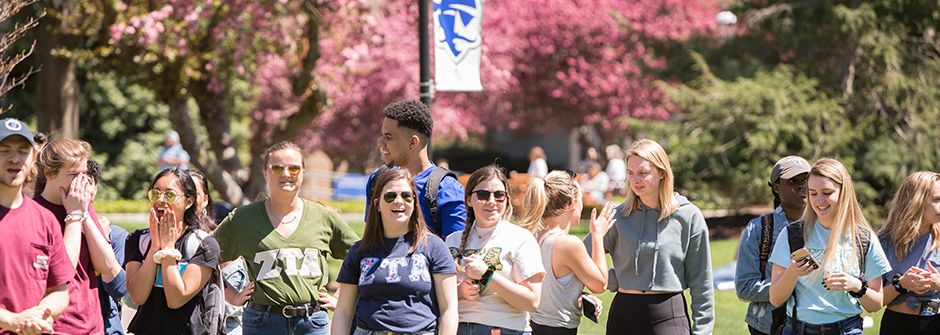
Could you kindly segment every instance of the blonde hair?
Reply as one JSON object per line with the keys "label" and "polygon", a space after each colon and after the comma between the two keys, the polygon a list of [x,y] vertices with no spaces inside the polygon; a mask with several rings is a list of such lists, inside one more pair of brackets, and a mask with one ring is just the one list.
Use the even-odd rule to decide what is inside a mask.
{"label": "blonde hair", "polygon": [[[679,206],[673,197],[674,189],[674,178],[669,160],[663,148],[657,143],[648,139],[639,139],[627,150],[627,158],[634,156],[647,160],[655,167],[662,178],[659,184],[659,202],[658,207],[661,212],[659,219],[660,221],[666,218],[677,210]],[[634,211],[638,210],[642,202],[637,194],[633,191],[632,187],[627,187],[627,193],[623,208],[623,215],[627,216]]]}
{"label": "blonde hair", "polygon": [[47,180],[46,175],[52,176],[56,176],[62,169],[80,162],[84,165],[87,160],[90,156],[92,149],[91,145],[87,142],[81,140],[69,139],[58,139],[47,143],[39,153],[37,164],[38,176],[35,189],[34,194],[41,194],[44,190]]}
{"label": "blonde hair", "polygon": [[544,178],[530,178],[528,188],[525,194],[522,217],[518,225],[534,233],[539,230],[545,228],[541,221],[545,217],[555,217],[561,215],[568,207],[573,199],[581,195],[576,180],[566,171],[555,170],[551,172]]}
{"label": "blonde hair", "polygon": [[895,248],[895,258],[899,261],[906,257],[910,245],[916,241],[919,236],[919,229],[926,224],[932,224],[929,231],[934,239],[929,251],[934,251],[940,249],[940,224],[933,223],[924,221],[924,211],[932,199],[934,185],[940,181],[940,173],[921,171],[912,174],[905,178],[892,200],[888,212],[887,218],[880,231],[881,239],[889,239]]}
{"label": "blonde hair", "polygon": [[[855,248],[861,245],[859,234],[869,234],[872,230],[868,222],[865,218],[860,208],[851,177],[843,164],[833,159],[821,159],[814,164],[809,173],[810,177],[815,176],[827,178],[840,186],[838,202],[835,209],[833,222],[829,228],[830,234],[826,249],[821,265],[822,269],[829,270],[835,258],[838,245],[847,239],[850,243],[853,251],[852,259],[858,262],[858,255],[860,251]],[[811,203],[810,197],[806,197],[806,204],[802,218],[804,234],[804,241],[808,241],[812,235],[812,231],[817,219],[816,214]]]}

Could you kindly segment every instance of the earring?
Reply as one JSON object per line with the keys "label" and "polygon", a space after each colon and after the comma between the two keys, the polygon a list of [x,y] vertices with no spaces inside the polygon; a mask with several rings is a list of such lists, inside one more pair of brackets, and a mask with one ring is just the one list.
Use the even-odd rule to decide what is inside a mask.
{"label": "earring", "polygon": [[207,209],[205,208],[202,209],[202,214],[203,216],[207,216]]}

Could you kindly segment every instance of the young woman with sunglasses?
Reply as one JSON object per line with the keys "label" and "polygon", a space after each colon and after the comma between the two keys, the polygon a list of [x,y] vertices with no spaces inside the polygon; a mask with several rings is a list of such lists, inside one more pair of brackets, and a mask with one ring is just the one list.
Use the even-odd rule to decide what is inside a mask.
{"label": "young woman with sunglasses", "polygon": [[347,255],[337,277],[341,292],[331,326],[331,335],[348,335],[353,319],[356,326],[355,335],[405,334],[431,334],[454,335],[457,328],[457,286],[454,263],[443,240],[430,233],[416,211],[417,190],[411,174],[406,169],[393,169],[385,172],[378,177],[373,193],[370,197],[371,204],[362,241],[355,244]]}
{"label": "young woman with sunglasses", "polygon": [[921,171],[910,175],[902,183],[889,206],[887,219],[880,232],[881,244],[893,270],[882,276],[884,301],[887,306],[881,324],[880,334],[940,334],[940,277],[936,267],[940,265],[940,173]]}
{"label": "young woman with sunglasses", "polygon": [[270,192],[269,198],[238,208],[228,215],[213,233],[223,250],[221,260],[225,265],[241,256],[247,261],[250,279],[254,284],[254,290],[242,316],[242,332],[247,335],[260,334],[328,334],[329,319],[326,309],[332,309],[335,301],[324,288],[328,281],[326,257],[343,259],[350,248],[359,239],[336,211],[321,204],[300,198],[299,194],[304,177],[304,160],[301,150],[296,144],[285,141],[272,146],[263,153],[264,170],[263,174]]}
{"label": "young woman with sunglasses", "polygon": [[[139,307],[127,330],[136,334],[203,334],[202,314],[206,312],[201,305],[203,291],[219,262],[220,248],[215,239],[199,228],[199,220],[195,204],[197,197],[196,187],[191,176],[183,169],[173,167],[159,172],[151,184],[148,194],[151,203],[149,228],[137,230],[130,234],[125,245],[127,290],[130,297]],[[200,242],[191,254],[185,250],[189,240],[194,233]]]}
{"label": "young woman with sunglasses", "polygon": [[479,169],[472,174],[467,183],[465,198],[466,204],[469,209],[465,231],[458,233],[452,233],[446,240],[452,255],[458,262],[458,305],[459,323],[457,333],[463,335],[487,335],[497,333],[504,335],[522,334],[529,331],[528,314],[534,312],[539,303],[541,292],[541,282],[545,272],[537,243],[530,232],[507,221],[511,217],[512,208],[509,202],[509,184],[504,172],[494,164]]}
{"label": "young woman with sunglasses", "polygon": [[599,317],[602,310],[601,300],[582,292],[585,286],[595,293],[603,293],[607,287],[608,267],[603,245],[603,238],[613,222],[614,210],[611,204],[606,204],[598,217],[596,209],[592,211],[590,228],[593,238],[593,254],[588,254],[580,238],[569,234],[570,228],[579,224],[583,207],[581,191],[574,172],[557,170],[549,173],[544,179],[530,178],[524,201],[524,213],[519,226],[533,232],[537,238],[546,275],[543,280],[540,305],[532,315],[531,326],[533,335],[566,334],[576,335],[580,323],[582,299],[590,299],[596,307],[594,317]]}
{"label": "young woman with sunglasses", "polygon": [[[844,165],[834,159],[821,159],[812,166],[807,181],[807,201],[802,218],[782,231],[777,239],[769,260],[774,264],[769,299],[774,306],[786,305],[787,318],[782,334],[862,334],[862,318],[858,315],[864,311],[876,313],[882,306],[882,275],[888,272],[891,268],[875,235],[861,211],[850,175]],[[790,231],[795,227],[801,230],[805,248],[793,250],[790,240]],[[804,251],[812,256],[794,257],[792,253]],[[867,235],[868,247],[863,250],[864,242],[863,235]]]}
{"label": "young woman with sunglasses", "polygon": [[[711,334],[714,322],[712,273],[707,228],[702,212],[684,197],[674,193],[672,172],[668,157],[659,144],[646,138],[635,142],[627,152],[628,188],[625,202],[616,208],[615,223],[603,238],[604,249],[611,254],[614,271],[608,286],[617,292],[611,304],[607,326],[607,334],[622,333],[627,330],[635,333],[650,334]],[[691,299],[691,326],[683,292],[689,288]],[[593,233],[587,236],[584,242],[588,252],[594,249]]]}

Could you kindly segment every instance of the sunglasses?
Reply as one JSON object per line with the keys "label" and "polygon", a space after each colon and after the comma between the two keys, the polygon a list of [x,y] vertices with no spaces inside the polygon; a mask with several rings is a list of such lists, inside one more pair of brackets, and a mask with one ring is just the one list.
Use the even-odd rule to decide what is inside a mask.
{"label": "sunglasses", "polygon": [[274,175],[282,175],[286,169],[291,176],[295,176],[299,175],[302,170],[302,167],[298,165],[291,165],[286,167],[280,164],[273,164],[268,167]]}
{"label": "sunglasses", "polygon": [[567,170],[561,170],[567,173],[572,179],[576,179],[577,177],[577,173],[571,170]]}
{"label": "sunglasses", "polygon": [[386,203],[391,203],[395,201],[400,194],[403,201],[407,203],[411,203],[414,199],[414,194],[410,191],[404,191],[400,193],[392,192],[394,191],[390,191],[383,194],[383,198]]}
{"label": "sunglasses", "polygon": [[160,191],[155,189],[151,189],[148,193],[149,200],[152,202],[156,202],[160,200],[161,196],[165,199],[166,202],[171,203],[175,201],[179,195],[175,191],[169,190],[165,192]]}
{"label": "sunglasses", "polygon": [[472,192],[476,195],[478,200],[483,201],[489,201],[491,194],[494,196],[496,202],[501,202],[505,200],[507,196],[507,191],[498,191],[492,192],[488,190],[479,190]]}

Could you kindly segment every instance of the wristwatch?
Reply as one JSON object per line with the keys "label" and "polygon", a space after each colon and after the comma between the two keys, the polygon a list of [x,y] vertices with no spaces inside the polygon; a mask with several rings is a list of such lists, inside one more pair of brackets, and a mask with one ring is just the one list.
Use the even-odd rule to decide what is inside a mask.
{"label": "wristwatch", "polygon": [[906,289],[901,286],[900,282],[901,274],[898,273],[893,276],[891,284],[895,288],[896,292],[900,295],[909,293],[909,290]]}
{"label": "wristwatch", "polygon": [[865,295],[868,289],[868,283],[862,278],[857,278],[861,281],[862,285],[861,289],[857,292],[847,291],[849,295],[856,298],[860,298]]}

